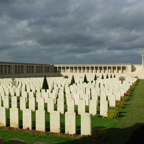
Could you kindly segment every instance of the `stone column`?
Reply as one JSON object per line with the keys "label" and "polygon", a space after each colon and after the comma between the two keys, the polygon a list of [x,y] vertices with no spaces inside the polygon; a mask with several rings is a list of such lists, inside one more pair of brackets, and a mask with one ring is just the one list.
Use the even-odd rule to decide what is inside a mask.
{"label": "stone column", "polygon": [[3,74],[5,74],[5,68],[3,64]]}
{"label": "stone column", "polygon": [[90,67],[90,73],[93,73],[93,67]]}
{"label": "stone column", "polygon": [[6,75],[7,73],[7,65],[4,65],[4,69]]}
{"label": "stone column", "polygon": [[108,65],[107,68],[107,73],[110,73],[110,70]]}
{"label": "stone column", "polygon": [[64,73],[66,73],[66,67],[64,67]]}
{"label": "stone column", "polygon": [[87,72],[90,73],[90,67],[87,67]]}
{"label": "stone column", "polygon": [[96,67],[94,67],[94,73],[96,73]]}
{"label": "stone column", "polygon": [[62,70],[62,74],[64,71],[63,66],[62,68],[61,66]]}
{"label": "stone column", "polygon": [[44,66],[42,66],[42,73],[44,73]]}
{"label": "stone column", "polygon": [[21,64],[19,67],[20,75],[21,73]]}
{"label": "stone column", "polygon": [[121,73],[123,73],[123,69],[121,65]]}
{"label": "stone column", "polygon": [[36,65],[34,65],[33,68],[33,72],[36,73]]}
{"label": "stone column", "polygon": [[113,69],[111,65],[110,73],[114,73],[112,71]]}
{"label": "stone column", "polygon": [[100,67],[98,65],[98,73],[100,73]]}
{"label": "stone column", "polygon": [[84,73],[85,69],[86,68],[82,67],[82,73]]}
{"label": "stone column", "polygon": [[27,69],[26,64],[25,66],[24,64],[23,71],[25,75],[27,71]]}
{"label": "stone column", "polygon": [[104,73],[104,67],[102,67],[102,73]]}

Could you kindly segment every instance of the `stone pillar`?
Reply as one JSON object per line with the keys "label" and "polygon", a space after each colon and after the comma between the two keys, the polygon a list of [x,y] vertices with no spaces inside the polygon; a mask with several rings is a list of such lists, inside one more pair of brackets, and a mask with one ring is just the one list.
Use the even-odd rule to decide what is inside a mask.
{"label": "stone pillar", "polygon": [[24,64],[23,69],[24,74],[26,74],[26,64],[25,66]]}
{"label": "stone pillar", "polygon": [[94,73],[96,73],[96,67],[94,67]]}
{"label": "stone pillar", "polygon": [[100,67],[98,67],[98,73],[100,73]]}
{"label": "stone pillar", "polygon": [[85,71],[85,68],[83,66],[82,68],[82,73],[86,72]]}
{"label": "stone pillar", "polygon": [[118,66],[116,66],[116,73],[118,73]]}
{"label": "stone pillar", "polygon": [[102,67],[102,73],[104,73],[104,67]]}
{"label": "stone pillar", "polygon": [[36,73],[36,65],[34,65],[33,68],[33,73]]}
{"label": "stone pillar", "polygon": [[44,73],[44,66],[42,66],[42,73]]}
{"label": "stone pillar", "polygon": [[90,72],[93,73],[93,67],[90,67]]}
{"label": "stone pillar", "polygon": [[11,65],[10,68],[10,74],[14,74],[14,65]]}
{"label": "stone pillar", "polygon": [[109,73],[108,65],[106,70],[107,72],[105,73]]}
{"label": "stone pillar", "polygon": [[107,73],[110,73],[110,70],[108,65],[107,68]]}
{"label": "stone pillar", "polygon": [[5,68],[3,64],[3,74],[5,74]]}
{"label": "stone pillar", "polygon": [[3,66],[5,67],[5,74],[7,74],[7,65]]}
{"label": "stone pillar", "polygon": [[112,73],[114,73],[114,67],[112,67]]}
{"label": "stone pillar", "polygon": [[21,69],[21,65],[20,68],[20,75],[22,73]]}
{"label": "stone pillar", "polygon": [[111,65],[110,73],[112,73],[112,67]]}

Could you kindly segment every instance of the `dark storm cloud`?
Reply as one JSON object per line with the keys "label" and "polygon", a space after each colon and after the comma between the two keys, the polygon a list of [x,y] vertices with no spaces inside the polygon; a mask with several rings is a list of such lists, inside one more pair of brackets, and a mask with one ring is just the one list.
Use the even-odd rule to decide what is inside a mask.
{"label": "dark storm cloud", "polygon": [[[27,0],[23,1],[15,0],[0,0],[0,61],[6,61],[44,63],[115,63],[135,63],[134,56],[138,63],[142,63],[138,57],[141,58],[140,54],[144,52],[144,9],[143,11],[144,1],[140,0],[135,1],[133,0],[123,0],[119,1],[111,0],[103,0],[99,1],[93,0],[60,0]],[[124,59],[122,56],[126,54],[128,59]]]}

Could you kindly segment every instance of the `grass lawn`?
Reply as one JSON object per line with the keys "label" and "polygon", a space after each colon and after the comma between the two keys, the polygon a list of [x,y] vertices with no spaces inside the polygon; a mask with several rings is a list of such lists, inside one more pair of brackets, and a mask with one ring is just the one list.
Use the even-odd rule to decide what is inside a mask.
{"label": "grass lawn", "polygon": [[[125,107],[122,109],[113,108],[109,108],[108,110],[112,109],[114,110],[118,110],[120,113],[120,117],[117,119],[100,118],[94,117],[92,119],[92,127],[99,127],[106,130],[109,137],[108,141],[104,144],[125,144],[135,129],[139,128],[140,126],[144,125],[144,92],[143,90],[144,80],[139,80],[139,81],[132,92],[127,102],[120,102],[118,103],[123,103]],[[30,134],[14,132],[8,131],[0,130],[0,137],[3,137],[4,144],[8,143],[9,139],[22,139],[28,142],[26,143],[28,144],[32,144],[35,142],[46,142],[50,144],[61,144],[78,143],[82,143],[86,144],[89,143],[93,144],[94,143],[101,144],[101,142],[96,142],[84,140],[76,140],[62,137],[46,136]],[[76,116],[76,130],[77,134],[80,134],[80,116]],[[47,112],[46,115],[46,131],[50,131],[49,122],[50,116]],[[61,114],[61,126],[63,132],[64,130],[65,116]],[[20,122],[20,128],[22,128],[22,113],[20,110],[20,118],[19,116]],[[7,126],[9,126],[9,110],[7,110]],[[35,129],[35,113],[33,113],[33,129]],[[97,108],[98,114],[101,108]],[[86,112],[89,112],[88,108],[86,108]],[[55,109],[56,111],[57,107],[55,104]],[[65,105],[65,107],[65,112],[67,109]],[[77,113],[77,106],[75,109]],[[37,110],[37,106],[36,104],[36,108]],[[28,109],[28,104],[27,107]]]}

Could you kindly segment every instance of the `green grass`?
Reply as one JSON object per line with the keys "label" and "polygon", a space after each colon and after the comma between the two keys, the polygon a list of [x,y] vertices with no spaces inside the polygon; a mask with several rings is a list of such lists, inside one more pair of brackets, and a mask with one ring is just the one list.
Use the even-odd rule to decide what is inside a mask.
{"label": "green grass", "polygon": [[[144,110],[143,112],[144,106],[144,92],[143,90],[144,80],[140,80],[134,88],[130,96],[126,102],[117,102],[124,104],[125,107],[123,109],[111,108],[111,109],[116,110],[120,111],[120,117],[117,119],[100,118],[94,117],[92,119],[92,127],[99,127],[106,130],[109,137],[109,140],[104,144],[125,144],[129,137],[130,137],[134,130],[138,128],[144,124]],[[76,143],[85,143],[83,144],[92,143],[90,144],[96,143],[92,141],[80,140],[75,140],[67,138],[50,136],[45,136],[29,134],[15,132],[5,131],[0,130],[0,136],[3,137],[4,143],[4,144],[8,143],[8,140],[13,138],[20,139],[27,141],[27,144],[32,144],[35,142],[41,141],[42,142],[46,142],[50,144],[54,144],[59,143],[63,144]],[[78,135],[80,132],[80,116],[76,116],[76,131]],[[49,131],[49,115],[50,114],[46,113],[46,122],[47,122],[46,126],[46,130]],[[65,119],[64,115],[61,115],[61,127],[63,132],[64,130],[64,125]],[[20,127],[22,127],[22,113],[20,110]],[[33,113],[33,130],[35,127],[35,113]],[[7,114],[8,118],[7,125],[9,125],[9,112],[7,109]],[[77,107],[75,107],[75,111],[77,112]],[[87,107],[86,109],[87,113],[89,111]],[[98,108],[97,107],[98,114],[100,109]],[[55,104],[55,109],[56,111],[57,107]],[[67,108],[65,105],[65,110],[66,112]],[[96,142],[97,144],[101,144],[100,142]],[[27,107],[28,109],[28,105],[27,103]],[[36,108],[37,110],[37,106],[36,104]],[[108,110],[110,110],[110,109],[109,107]],[[45,108],[46,110],[46,105]]]}

